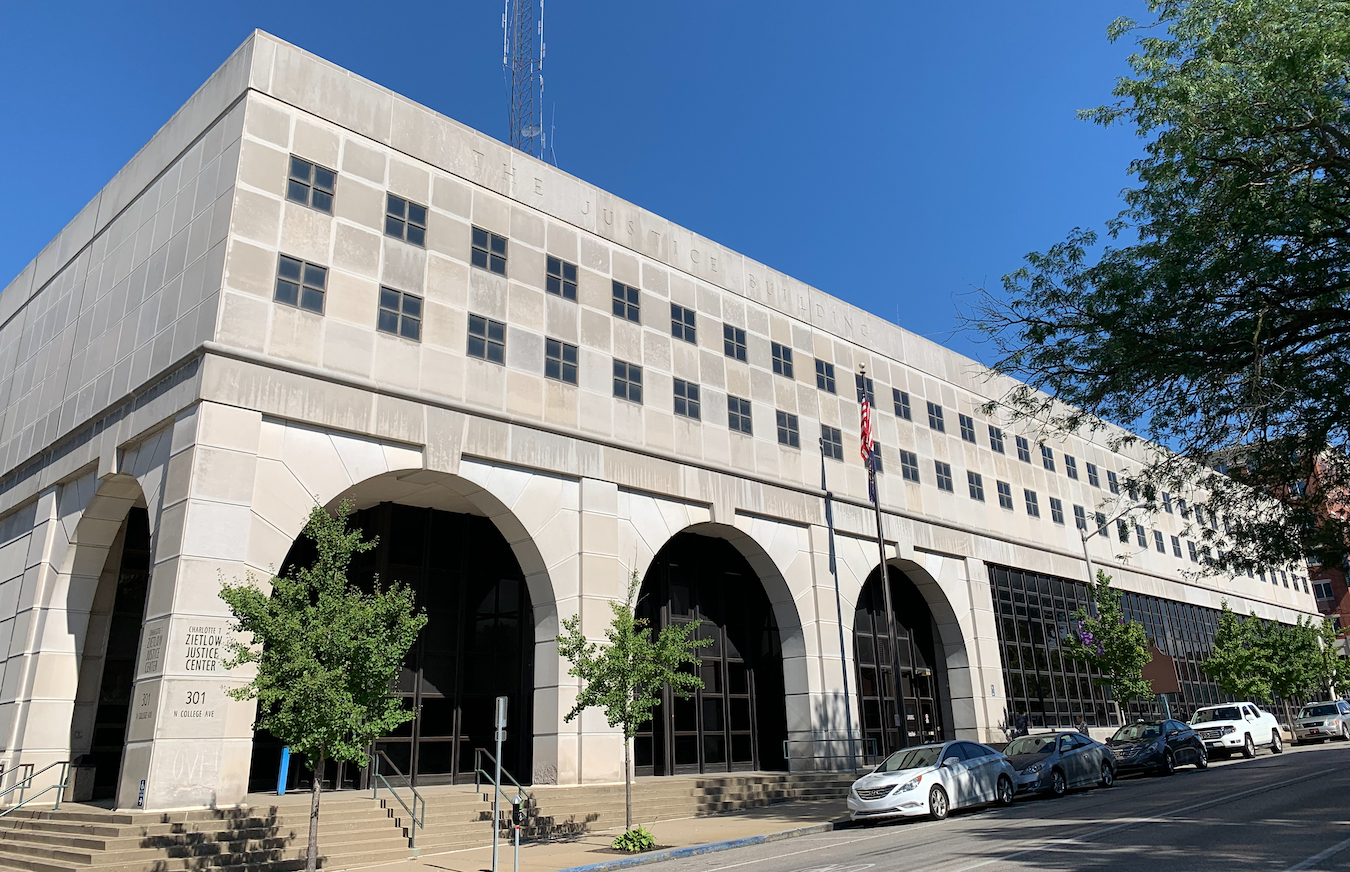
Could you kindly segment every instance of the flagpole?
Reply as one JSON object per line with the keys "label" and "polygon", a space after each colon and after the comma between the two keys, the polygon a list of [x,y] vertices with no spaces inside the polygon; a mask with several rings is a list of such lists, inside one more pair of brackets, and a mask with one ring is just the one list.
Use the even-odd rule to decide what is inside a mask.
{"label": "flagpole", "polygon": [[833,579],[836,601],[843,687],[843,693],[849,757],[852,771],[857,773],[857,755],[851,713],[851,704],[849,687],[848,660],[842,613],[842,600],[837,569],[832,511],[832,495],[827,484],[823,435],[819,440],[821,460],[821,483],[825,498],[825,517],[828,531],[829,569]]}

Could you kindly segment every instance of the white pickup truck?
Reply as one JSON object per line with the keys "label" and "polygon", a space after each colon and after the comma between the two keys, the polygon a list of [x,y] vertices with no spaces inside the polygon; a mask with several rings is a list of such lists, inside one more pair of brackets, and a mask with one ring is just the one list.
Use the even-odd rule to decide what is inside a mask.
{"label": "white pickup truck", "polygon": [[1255,756],[1257,747],[1269,746],[1272,753],[1281,753],[1283,749],[1282,733],[1275,716],[1248,701],[1207,707],[1196,710],[1189,722],[1212,756],[1217,753],[1224,755],[1238,750],[1249,759]]}

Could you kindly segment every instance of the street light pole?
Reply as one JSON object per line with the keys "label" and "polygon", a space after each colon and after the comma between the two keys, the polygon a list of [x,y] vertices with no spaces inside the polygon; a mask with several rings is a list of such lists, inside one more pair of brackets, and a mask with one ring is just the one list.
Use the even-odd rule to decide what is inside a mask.
{"label": "street light pole", "polygon": [[851,714],[851,704],[849,688],[847,651],[842,618],[842,600],[839,583],[835,551],[833,518],[832,513],[832,494],[828,488],[826,474],[824,443],[823,436],[818,440],[821,454],[821,483],[825,498],[825,516],[828,534],[829,554],[829,568],[833,580],[836,599],[842,677],[846,727],[851,771],[857,772],[857,756]]}

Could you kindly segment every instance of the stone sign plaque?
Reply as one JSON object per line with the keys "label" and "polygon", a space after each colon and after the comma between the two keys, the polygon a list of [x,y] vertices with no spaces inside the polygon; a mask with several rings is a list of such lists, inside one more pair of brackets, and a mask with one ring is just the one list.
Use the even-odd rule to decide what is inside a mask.
{"label": "stone sign plaque", "polygon": [[218,680],[164,679],[161,694],[163,698],[158,736],[165,738],[216,738],[226,734],[226,709],[233,701],[226,695],[224,685]]}

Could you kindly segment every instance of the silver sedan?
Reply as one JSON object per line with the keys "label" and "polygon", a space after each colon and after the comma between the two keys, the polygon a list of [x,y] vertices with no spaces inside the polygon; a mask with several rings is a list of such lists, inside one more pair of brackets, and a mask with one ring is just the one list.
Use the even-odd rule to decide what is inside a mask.
{"label": "silver sedan", "polygon": [[847,802],[851,819],[860,820],[925,815],[936,820],[944,819],[951,810],[988,803],[1011,805],[1014,796],[1013,769],[1001,753],[985,745],[967,741],[954,741],[941,744],[919,746],[892,753],[872,772],[856,781],[849,792]]}
{"label": "silver sedan", "polygon": [[1333,738],[1350,741],[1350,703],[1342,700],[1306,704],[1300,711],[1293,725],[1294,740],[1296,744],[1319,742]]}
{"label": "silver sedan", "polygon": [[1015,739],[1003,751],[1017,772],[1016,788],[1019,793],[1048,792],[1058,797],[1073,788],[1099,785],[1108,787],[1113,784],[1116,770],[1116,758],[1112,751],[1104,745],[1076,731],[1034,734]]}

